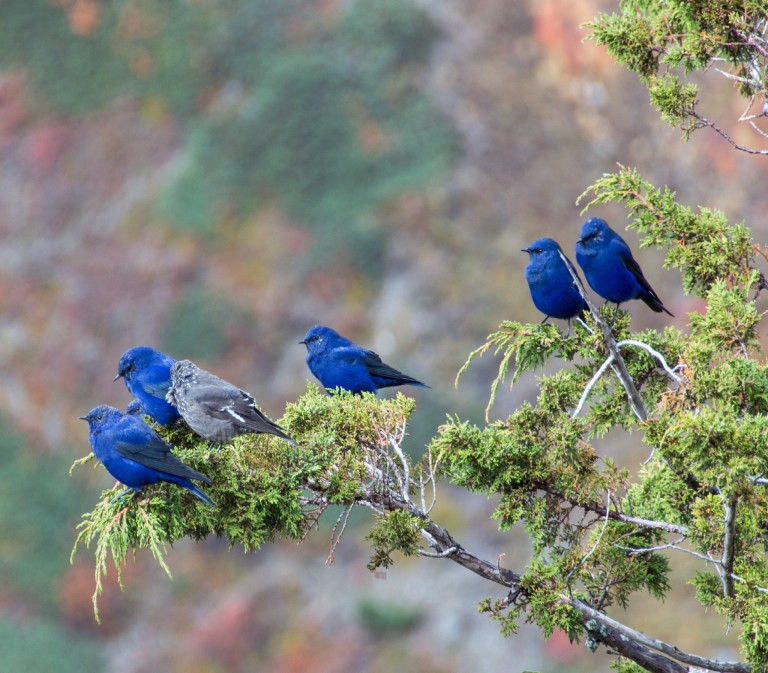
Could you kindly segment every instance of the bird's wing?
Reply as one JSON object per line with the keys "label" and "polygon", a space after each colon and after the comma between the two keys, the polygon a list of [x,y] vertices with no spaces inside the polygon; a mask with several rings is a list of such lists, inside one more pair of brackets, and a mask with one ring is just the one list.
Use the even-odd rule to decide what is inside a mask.
{"label": "bird's wing", "polygon": [[167,392],[171,389],[172,384],[169,372],[167,368],[152,366],[145,369],[141,374],[139,383],[144,391],[148,394],[166,401]]}
{"label": "bird's wing", "polygon": [[227,386],[217,385],[199,385],[191,387],[187,394],[189,400],[200,405],[209,417],[228,421],[243,429],[254,432],[265,432],[276,434],[284,432],[282,428],[268,418],[257,408],[255,399],[247,393],[226,382],[222,381]]}
{"label": "bird's wing", "polygon": [[[197,479],[209,484],[211,480],[183,463],[180,459],[171,453],[172,446],[166,442],[153,431],[144,423],[135,417],[126,416],[113,432],[113,444],[116,451],[122,456],[144,466],[166,474],[188,479]],[[125,422],[125,419],[136,422]]]}
{"label": "bird's wing", "polygon": [[635,261],[628,248],[625,250],[619,250],[618,255],[624,265],[633,275],[641,287],[656,301],[661,305],[661,300],[660,299],[644,276],[639,264]]}
{"label": "bird's wing", "polygon": [[339,361],[354,365],[364,365],[366,356],[369,351],[353,344],[351,346],[337,347],[328,353],[328,362]]}
{"label": "bird's wing", "polygon": [[399,383],[416,385],[426,387],[423,383],[399,371],[383,362],[378,354],[372,351],[365,350],[363,362],[371,376],[379,378],[393,380]]}

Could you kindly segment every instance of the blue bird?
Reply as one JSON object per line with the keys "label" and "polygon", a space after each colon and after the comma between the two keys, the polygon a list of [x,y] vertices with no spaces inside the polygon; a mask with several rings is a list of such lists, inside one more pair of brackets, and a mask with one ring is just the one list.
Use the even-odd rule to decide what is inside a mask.
{"label": "blue bird", "polygon": [[127,405],[125,415],[140,416],[144,415],[143,409],[139,401],[134,399]]}
{"label": "blue bird", "polygon": [[150,416],[163,426],[170,427],[181,417],[176,408],[166,401],[166,396],[171,386],[170,368],[175,364],[176,360],[165,354],[150,347],[144,346],[139,346],[130,349],[123,354],[119,363],[118,374],[115,379],[124,378],[127,388],[139,402],[145,414]]}
{"label": "blue bird", "polygon": [[534,306],[546,316],[541,324],[545,323],[550,317],[568,321],[568,330],[565,336],[569,336],[571,319],[581,314],[587,307],[569,271],[568,267],[576,271],[569,259],[566,264],[560,256],[561,249],[557,242],[549,238],[540,238],[523,251],[529,254],[529,264],[524,269]]}
{"label": "blue bird", "polygon": [[583,270],[590,287],[600,296],[605,299],[605,304],[611,302],[616,304],[616,310],[611,321],[612,328],[620,304],[633,299],[640,299],[653,311],[659,313],[663,311],[674,317],[663,305],[660,299],[644,276],[640,267],[633,257],[631,250],[621,236],[612,230],[604,220],[597,218],[591,218],[582,225],[579,238],[575,246],[576,260]]}
{"label": "blue bird", "polygon": [[189,480],[195,479],[211,485],[211,479],[184,464],[180,459],[171,453],[172,446],[159,437],[152,429],[136,416],[128,415],[113,407],[102,405],[91,410],[87,415],[79,418],[89,423],[89,441],[96,457],[113,477],[128,487],[111,501],[113,503],[132,491],[139,493],[144,486],[164,482],[176,484],[186,488],[208,505],[215,506],[211,499]]}
{"label": "blue bird", "polygon": [[305,344],[308,352],[306,362],[313,375],[319,380],[326,390],[332,390],[338,387],[353,393],[376,392],[382,388],[401,385],[410,385],[428,388],[425,384],[405,374],[382,362],[381,358],[375,353],[355,344],[328,327],[315,325],[311,328],[299,344]]}

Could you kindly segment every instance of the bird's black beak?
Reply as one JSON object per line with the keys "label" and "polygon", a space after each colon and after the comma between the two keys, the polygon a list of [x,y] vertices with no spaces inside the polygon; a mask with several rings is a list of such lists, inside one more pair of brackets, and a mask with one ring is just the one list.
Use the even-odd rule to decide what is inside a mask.
{"label": "bird's black beak", "polygon": [[118,373],[118,375],[112,380],[115,381],[116,381],[123,376],[122,374]]}
{"label": "bird's black beak", "polygon": [[88,418],[87,416],[83,416],[78,418],[81,420],[86,420],[87,422]]}
{"label": "bird's black beak", "polygon": [[528,248],[524,248],[526,249],[521,249],[521,251],[526,253],[530,253],[530,249]]}
{"label": "bird's black beak", "polygon": [[303,340],[298,342],[299,345],[304,345],[308,342],[305,340]]}
{"label": "bird's black beak", "polygon": [[584,239],[583,238],[579,238],[577,241],[577,245],[579,243],[584,243]]}

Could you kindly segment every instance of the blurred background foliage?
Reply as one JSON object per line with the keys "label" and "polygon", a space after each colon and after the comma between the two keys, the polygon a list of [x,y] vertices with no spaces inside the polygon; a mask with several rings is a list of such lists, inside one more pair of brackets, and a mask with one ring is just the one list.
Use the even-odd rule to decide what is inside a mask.
{"label": "blurred background foliage", "polygon": [[[372,209],[408,188],[420,188],[448,167],[459,151],[457,134],[416,83],[439,34],[424,10],[405,0],[361,0],[350,7],[334,22],[310,3],[293,0],[277,3],[270,0],[190,3],[186,0],[158,0],[60,3],[56,12],[46,0],[12,2],[5,8],[0,30],[0,64],[8,68],[25,66],[46,108],[67,115],[84,115],[127,95],[177,119],[184,137],[178,173],[158,197],[158,215],[176,225],[215,236],[217,215],[225,209],[231,217],[242,218],[264,202],[275,198],[286,213],[307,225],[315,234],[315,244],[309,252],[315,264],[327,263],[339,248],[347,249],[359,268],[375,273],[384,241]],[[200,106],[210,112],[201,118]]]}
{"label": "blurred background foliage", "polygon": [[[522,248],[539,236],[552,236],[571,251],[581,220],[575,197],[617,162],[637,167],[649,181],[676,189],[682,203],[723,209],[732,223],[745,219],[760,240],[768,229],[767,162],[744,157],[702,131],[685,146],[649,105],[646,89],[594,44],[583,45],[580,24],[617,5],[599,0],[280,0],[3,0],[0,9],[0,407],[3,416],[0,503],[0,659],[12,670],[102,670],[116,673],[252,671],[313,672],[502,670],[605,671],[609,663],[557,634],[544,643],[534,628],[506,642],[474,606],[493,589],[440,561],[398,559],[384,581],[365,570],[367,514],[356,511],[331,569],[325,568],[332,518],[299,547],[281,541],[248,557],[214,542],[180,544],[168,554],[174,582],[140,557],[125,570],[126,595],[110,580],[100,604],[103,626],[92,619],[92,566],[85,553],[68,566],[75,522],[111,483],[102,469],[65,474],[72,460],[88,452],[80,415],[99,403],[125,406],[131,398],[122,384],[112,382],[121,352],[142,342],[190,358],[252,392],[272,418],[307,387],[303,348],[295,344],[312,324],[328,324],[433,387],[409,392],[418,400],[407,448],[416,455],[449,412],[479,423],[497,362],[486,356],[453,388],[453,377],[467,356],[502,319],[540,320],[524,286]],[[434,518],[483,556],[523,568],[529,556],[521,531],[501,534],[489,518],[492,502],[444,487]],[[640,605],[626,620],[638,629],[663,633],[680,647],[727,659],[736,656],[735,639],[710,615],[694,625]],[[696,300],[682,295],[678,274],[662,271],[656,252],[637,251],[646,275],[683,326]],[[740,101],[727,82],[702,80],[702,99],[721,120],[738,117]],[[647,452],[635,440],[616,434],[597,447],[634,471]],[[498,398],[493,417],[504,417],[534,392],[532,375]],[[687,559],[675,559],[674,592],[695,604]],[[665,319],[635,306],[636,327],[662,327]],[[624,211],[605,205],[594,213],[621,229]]]}

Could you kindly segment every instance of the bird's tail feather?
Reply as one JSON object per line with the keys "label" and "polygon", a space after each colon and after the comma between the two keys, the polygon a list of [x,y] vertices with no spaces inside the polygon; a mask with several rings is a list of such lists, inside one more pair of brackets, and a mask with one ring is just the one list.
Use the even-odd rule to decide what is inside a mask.
{"label": "bird's tail feather", "polygon": [[644,295],[646,296],[641,297],[642,301],[652,310],[657,313],[661,313],[662,311],[668,314],[669,316],[674,317],[674,316],[670,311],[665,308],[661,302],[649,294]]}
{"label": "bird's tail feather", "polygon": [[175,475],[165,474],[160,475],[160,481],[176,484],[187,489],[207,504],[215,507],[213,501],[202,491],[189,480],[196,479],[203,481],[208,484],[212,483],[211,479],[189,468],[191,472],[198,476],[180,477]]}
{"label": "bird's tail feather", "polygon": [[404,376],[401,378],[387,378],[376,376],[371,377],[377,389],[405,385],[410,385],[416,387],[430,388],[431,387],[411,377]]}
{"label": "bird's tail feather", "polygon": [[272,428],[271,433],[287,441],[291,446],[295,447],[299,447],[299,444],[286,434],[286,432],[280,426],[273,422],[272,423]]}
{"label": "bird's tail feather", "polygon": [[189,484],[185,485],[187,489],[204,502],[211,507],[215,507],[214,502],[202,491],[193,484]]}

